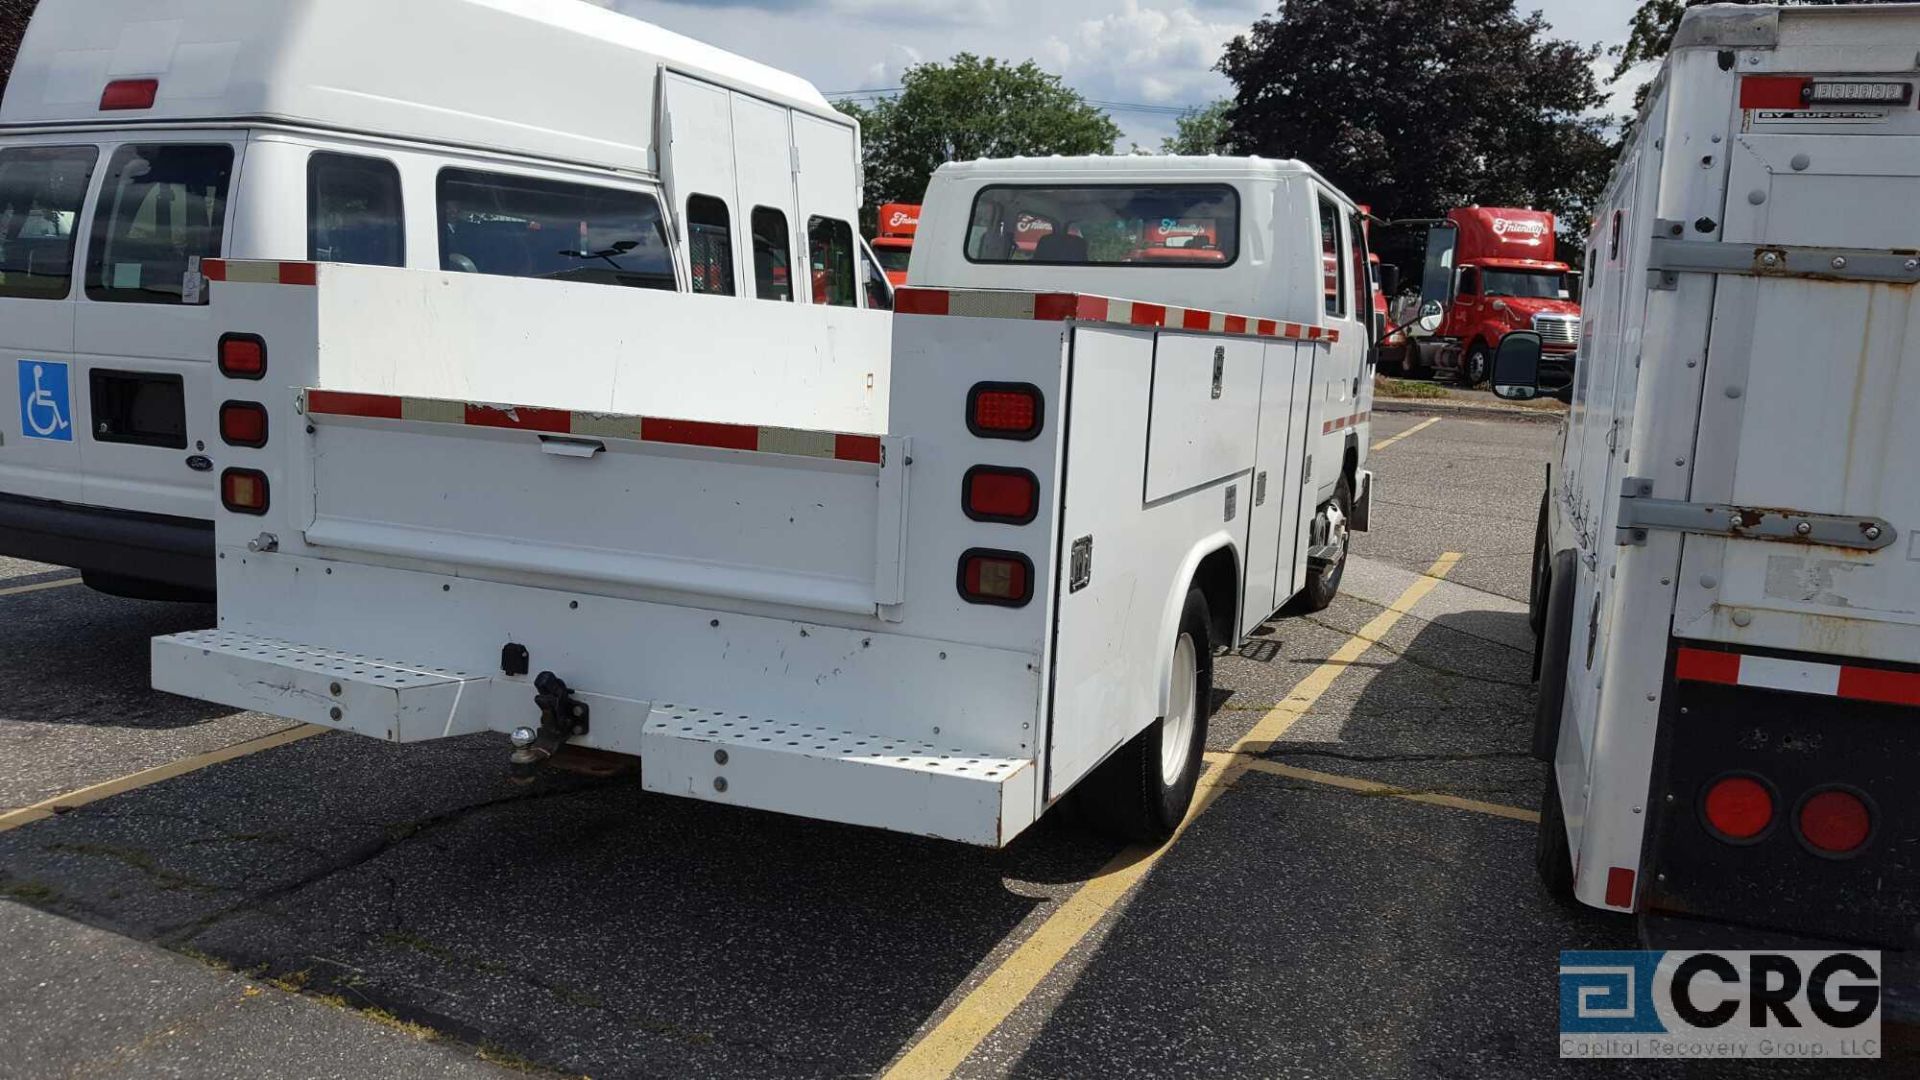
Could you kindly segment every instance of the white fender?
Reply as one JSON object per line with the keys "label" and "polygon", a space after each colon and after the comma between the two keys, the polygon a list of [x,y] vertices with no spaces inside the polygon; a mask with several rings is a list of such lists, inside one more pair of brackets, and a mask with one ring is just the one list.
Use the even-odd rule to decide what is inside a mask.
{"label": "white fender", "polygon": [[[1242,552],[1236,539],[1225,531],[1219,531],[1203,538],[1190,550],[1173,579],[1173,587],[1164,602],[1160,631],[1157,638],[1162,644],[1159,654],[1155,719],[1167,715],[1171,690],[1173,654],[1185,597],[1192,586],[1199,563],[1223,548],[1231,550],[1235,566],[1236,605],[1243,568]],[[1228,617],[1237,621],[1237,610]]]}

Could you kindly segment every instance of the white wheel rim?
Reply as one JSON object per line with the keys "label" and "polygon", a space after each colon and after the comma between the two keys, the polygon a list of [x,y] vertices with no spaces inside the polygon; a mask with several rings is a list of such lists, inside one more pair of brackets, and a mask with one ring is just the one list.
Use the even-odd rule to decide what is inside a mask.
{"label": "white wheel rim", "polygon": [[1171,787],[1179,783],[1187,769],[1197,717],[1196,689],[1197,679],[1197,651],[1192,636],[1182,632],[1176,644],[1169,711],[1161,725],[1161,751],[1162,777],[1164,785]]}

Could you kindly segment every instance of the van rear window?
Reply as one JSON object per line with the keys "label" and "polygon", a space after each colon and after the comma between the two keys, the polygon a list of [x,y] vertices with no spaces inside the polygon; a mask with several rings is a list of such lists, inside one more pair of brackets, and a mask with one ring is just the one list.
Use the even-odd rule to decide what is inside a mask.
{"label": "van rear window", "polygon": [[110,160],[95,215],[88,256],[86,295],[96,301],[164,303],[182,302],[184,276],[192,258],[219,258],[223,250],[227,200],[234,162],[234,149],[227,144],[131,144],[118,147]]}
{"label": "van rear window", "polygon": [[29,147],[0,151],[0,297],[64,299],[70,287],[77,221],[98,156],[94,147]]}
{"label": "van rear window", "polygon": [[1232,186],[1215,184],[1135,186],[1093,185],[1066,187],[988,186],[976,195],[967,238],[966,257],[974,263],[1040,263],[1097,266],[1151,265],[1161,267],[1219,268],[1233,263],[1237,255],[1239,198]]}
{"label": "van rear window", "polygon": [[677,288],[658,201],[645,193],[497,173],[447,169],[438,174],[438,200],[442,267],[448,271],[575,281],[666,290]]}

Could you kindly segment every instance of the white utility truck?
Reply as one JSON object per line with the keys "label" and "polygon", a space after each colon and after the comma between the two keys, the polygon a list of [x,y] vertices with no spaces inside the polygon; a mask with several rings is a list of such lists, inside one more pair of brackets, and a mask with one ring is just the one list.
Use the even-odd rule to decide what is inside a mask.
{"label": "white utility truck", "polygon": [[804,80],[575,0],[39,0],[0,108],[0,365],[19,398],[0,410],[0,554],[76,566],[96,588],[142,596],[203,596],[212,591],[217,423],[207,307],[187,287],[197,260],[218,257],[379,265],[620,287],[734,296],[743,307],[811,302],[844,310],[808,323],[820,337],[806,347],[883,357],[886,319],[857,312],[886,287],[857,240],[859,132]]}
{"label": "white utility truck", "polygon": [[[217,447],[219,627],[153,641],[156,688],[404,743],[484,731],[511,733],[522,769],[580,747],[639,756],[647,790],[989,845],[1005,845],[1078,784],[1093,817],[1129,837],[1164,839],[1186,813],[1197,780],[1211,702],[1211,661],[1289,601],[1323,608],[1339,584],[1349,532],[1368,521],[1368,266],[1355,205],[1299,163],[1235,159],[1100,158],[951,164],[936,174],[893,325],[885,411],[821,356],[825,311],[425,271],[300,263],[208,262],[206,355],[263,355],[266,370],[217,373],[211,389],[238,436]],[[1221,256],[1153,255],[1152,232],[1164,221],[1204,223]],[[1015,244],[1022,222],[1049,221],[1055,243]],[[796,417],[862,414],[881,422],[827,429]],[[496,389],[475,399],[437,393],[446,381]],[[1339,287],[1325,296],[1322,251],[1336,256]]]}
{"label": "white utility truck", "polygon": [[[1592,234],[1583,336],[1570,416],[1542,504],[1533,589],[1541,687],[1535,753],[1554,764],[1540,829],[1540,870],[1549,886],[1596,907],[1643,913],[1649,937],[1680,942],[1775,934],[1886,950],[1890,971],[1920,940],[1920,536],[1920,216],[1919,7],[1719,6],[1689,9],[1605,196]],[[1520,338],[1496,360],[1496,393],[1524,397],[1536,393],[1538,341]]]}

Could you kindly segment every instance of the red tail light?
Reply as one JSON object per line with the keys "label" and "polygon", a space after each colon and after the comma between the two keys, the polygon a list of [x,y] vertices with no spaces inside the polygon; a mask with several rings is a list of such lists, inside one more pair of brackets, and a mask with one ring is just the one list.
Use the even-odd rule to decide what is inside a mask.
{"label": "red tail light", "polygon": [[159,84],[157,79],[128,79],[109,82],[102,93],[99,108],[104,111],[149,109],[154,105]]}
{"label": "red tail light", "polygon": [[1031,561],[1025,556],[1015,552],[975,549],[964,553],[959,562],[958,586],[963,598],[972,603],[1017,607],[1023,606],[1030,601],[1032,593],[1033,569]]}
{"label": "red tail light", "polygon": [[1796,76],[1747,76],[1740,79],[1739,104],[1741,109],[1774,109],[1797,110],[1805,107],[1811,80]]}
{"label": "red tail light", "polygon": [[970,389],[967,404],[967,422],[970,431],[977,437],[1026,441],[1037,437],[1043,426],[1044,399],[1040,390],[1031,384],[1013,383],[979,383]]}
{"label": "red tail light", "polygon": [[1721,839],[1737,843],[1745,843],[1757,839],[1769,830],[1775,818],[1775,802],[1771,788],[1758,778],[1744,775],[1731,775],[1714,782],[1707,791],[1701,806],[1702,814],[1709,828]]}
{"label": "red tail light", "polygon": [[228,512],[262,515],[266,513],[269,505],[269,483],[264,473],[256,470],[231,468],[224,471],[221,478],[221,495],[223,506]]}
{"label": "red tail light", "polygon": [[1026,469],[992,467],[981,465],[968,470],[963,482],[963,509],[969,518],[976,521],[1022,525],[1032,522],[1037,517],[1039,485],[1036,476]]}
{"label": "red tail light", "polygon": [[1802,802],[1798,816],[1799,831],[1804,840],[1819,853],[1834,856],[1851,854],[1865,845],[1872,832],[1873,818],[1869,807],[1861,797],[1845,789],[1829,788],[1813,793]]}
{"label": "red tail light", "polygon": [[265,406],[252,402],[228,401],[222,405],[219,412],[219,428],[223,441],[232,446],[257,448],[265,446],[267,441],[268,417]]}
{"label": "red tail light", "polygon": [[267,367],[267,349],[264,340],[257,335],[236,333],[229,333],[221,337],[218,347],[218,366],[222,374],[229,378],[258,380],[264,377]]}

